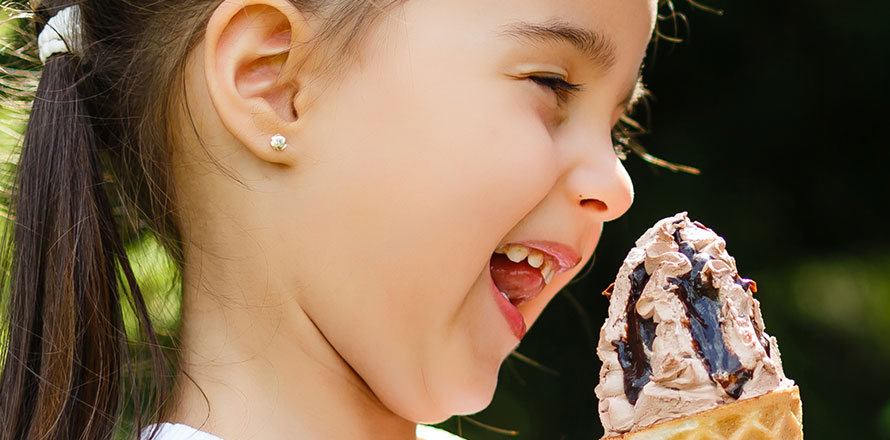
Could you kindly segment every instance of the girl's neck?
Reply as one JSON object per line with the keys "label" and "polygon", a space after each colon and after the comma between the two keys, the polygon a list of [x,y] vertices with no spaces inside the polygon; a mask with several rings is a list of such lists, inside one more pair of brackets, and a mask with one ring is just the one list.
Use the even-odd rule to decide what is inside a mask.
{"label": "girl's neck", "polygon": [[[276,280],[266,278],[260,283],[238,270],[218,272],[222,276],[212,276],[214,271],[205,267],[192,273],[187,269],[183,275],[182,366],[188,378],[181,374],[176,389],[176,406],[172,409],[170,421],[197,427],[227,440],[246,438],[319,440],[328,439],[371,440],[376,439],[414,440],[416,424],[400,417],[384,406],[368,386],[332,347],[310,318],[287,291],[276,286]],[[264,286],[263,304],[257,304],[240,286]]]}

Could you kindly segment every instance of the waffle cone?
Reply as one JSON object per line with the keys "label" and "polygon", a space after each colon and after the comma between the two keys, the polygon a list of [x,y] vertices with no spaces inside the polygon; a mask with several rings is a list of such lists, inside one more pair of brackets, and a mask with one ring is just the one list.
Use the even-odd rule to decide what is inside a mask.
{"label": "waffle cone", "polygon": [[803,440],[802,423],[802,409],[798,388],[795,386],[789,389],[773,392],[753,398],[734,402],[688,416],[659,423],[643,430],[626,433],[620,436],[607,438],[610,440],[770,440]]}

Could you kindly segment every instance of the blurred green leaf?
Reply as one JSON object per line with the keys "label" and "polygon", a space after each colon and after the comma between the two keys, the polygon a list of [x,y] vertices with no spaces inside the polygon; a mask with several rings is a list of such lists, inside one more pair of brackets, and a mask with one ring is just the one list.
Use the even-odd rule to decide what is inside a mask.
{"label": "blurred green leaf", "polygon": [[[165,335],[173,334],[178,327],[180,314],[180,286],[176,272],[175,266],[158,241],[150,234],[143,234],[140,240],[130,245],[127,250],[132,269],[142,291],[149,312],[154,324],[156,332]],[[128,333],[134,337],[138,332],[139,324],[135,312],[129,307],[124,307],[124,320]]]}
{"label": "blurred green leaf", "polygon": [[886,438],[890,438],[890,401],[888,401],[881,412],[878,422],[878,429],[882,436]]}
{"label": "blurred green leaf", "polygon": [[830,331],[837,332],[848,338],[872,342],[884,359],[890,359],[890,338],[885,337],[890,333],[890,278],[886,275],[890,269],[890,254],[871,257],[849,257],[805,262],[793,268],[790,273],[791,302],[795,311],[805,318],[827,327]]}

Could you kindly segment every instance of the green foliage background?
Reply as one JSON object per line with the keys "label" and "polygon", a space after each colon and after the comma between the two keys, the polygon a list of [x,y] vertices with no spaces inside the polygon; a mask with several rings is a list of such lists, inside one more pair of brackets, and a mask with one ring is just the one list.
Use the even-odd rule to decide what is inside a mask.
{"label": "green foliage background", "polygon": [[[598,330],[605,317],[607,300],[599,294],[609,283],[636,238],[657,220],[683,210],[724,236],[743,276],[756,280],[768,332],[778,338],[787,375],[799,383],[803,400],[805,436],[810,440],[843,438],[890,439],[890,337],[890,236],[884,211],[890,202],[887,165],[890,161],[885,134],[888,87],[885,77],[890,63],[890,3],[880,0],[839,3],[822,0],[774,2],[713,0],[708,4],[726,12],[722,17],[688,7],[689,30],[679,29],[686,42],[677,45],[664,42],[649,57],[644,75],[655,96],[645,147],[662,158],[702,168],[701,176],[671,173],[632,157],[626,162],[637,191],[634,207],[622,218],[607,225],[592,269],[556,297],[503,368],[495,400],[486,411],[467,417],[454,417],[440,426],[471,439],[592,439],[601,436],[594,392],[600,365],[595,353]],[[170,265],[150,236],[133,241],[129,248],[161,332],[172,338],[178,325],[178,287]],[[0,156],[7,159],[21,125],[0,107]],[[10,31],[0,26],[0,38]]]}

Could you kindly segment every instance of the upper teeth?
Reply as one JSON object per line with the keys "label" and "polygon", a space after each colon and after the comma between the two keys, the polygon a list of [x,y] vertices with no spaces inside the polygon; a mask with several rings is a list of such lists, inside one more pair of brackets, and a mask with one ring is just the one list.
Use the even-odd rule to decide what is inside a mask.
{"label": "upper teeth", "polygon": [[532,249],[522,245],[512,244],[497,249],[495,253],[506,255],[508,259],[515,263],[518,263],[526,259],[528,264],[535,268],[539,268],[546,284],[549,284],[555,274],[555,268],[553,264],[550,260],[545,260],[544,254],[538,250]]}

